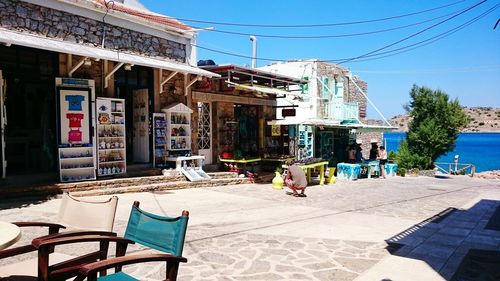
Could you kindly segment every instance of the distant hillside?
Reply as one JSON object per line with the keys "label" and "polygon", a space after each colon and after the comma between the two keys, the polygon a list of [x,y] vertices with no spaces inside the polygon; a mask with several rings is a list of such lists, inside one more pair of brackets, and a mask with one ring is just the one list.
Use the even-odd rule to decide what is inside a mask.
{"label": "distant hillside", "polygon": [[[500,132],[500,108],[484,107],[473,107],[471,108],[464,108],[470,119],[471,120],[469,124],[462,132]],[[409,116],[405,114],[406,115],[399,115],[392,117],[389,121],[391,124],[399,128],[398,131],[408,131],[408,124],[410,120]]]}

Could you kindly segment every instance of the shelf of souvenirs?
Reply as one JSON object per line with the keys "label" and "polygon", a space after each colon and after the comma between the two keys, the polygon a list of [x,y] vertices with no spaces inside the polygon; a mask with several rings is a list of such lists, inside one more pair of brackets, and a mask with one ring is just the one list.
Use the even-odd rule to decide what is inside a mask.
{"label": "shelf of souvenirs", "polygon": [[172,113],[171,116],[171,124],[174,125],[189,125],[189,120],[187,116],[189,114],[184,114]]}
{"label": "shelf of souvenirs", "polygon": [[64,152],[62,149],[59,153],[59,155],[61,160],[71,159],[75,160],[76,159],[89,158],[93,158],[93,156],[92,149],[87,147],[87,151],[78,153],[77,151],[73,150],[68,151]]}
{"label": "shelf of souvenirs", "polygon": [[[61,175],[61,182],[71,182],[80,181],[91,180],[95,179],[95,175],[93,171],[93,169],[91,174],[88,174],[88,173],[81,175],[83,174],[65,174]],[[80,170],[79,172],[81,172]]]}
{"label": "shelf of souvenirs", "polygon": [[108,150],[123,150],[125,149],[125,145],[124,142],[117,142],[119,141],[111,142],[102,141],[100,142],[99,143],[99,151]]}
{"label": "shelf of souvenirs", "polygon": [[110,165],[103,167],[99,167],[98,172],[98,176],[106,176],[111,175],[122,174],[126,172],[125,168],[123,165],[122,167],[115,165]]}

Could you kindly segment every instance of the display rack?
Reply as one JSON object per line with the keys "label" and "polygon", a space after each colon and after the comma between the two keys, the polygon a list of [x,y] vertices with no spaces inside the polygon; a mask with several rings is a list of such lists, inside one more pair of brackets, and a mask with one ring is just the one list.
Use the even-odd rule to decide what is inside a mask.
{"label": "display rack", "polygon": [[190,152],[191,148],[191,115],[193,111],[188,107],[181,103],[176,103],[162,110],[162,111],[166,113],[167,127],[167,140],[166,145],[169,155],[173,157],[180,156],[184,156]]}
{"label": "display rack", "polygon": [[106,98],[97,98],[97,133],[98,155],[98,176],[109,176],[126,173],[126,141],[125,134],[126,130],[125,125],[125,101],[122,99]]}
{"label": "display rack", "polygon": [[60,180],[62,182],[70,182],[90,180],[96,179],[95,142],[95,125],[94,80],[67,78],[56,78],[57,129],[58,157]]}
{"label": "display rack", "polygon": [[165,168],[168,155],[167,146],[167,133],[168,131],[166,115],[165,113],[153,113],[153,142],[154,152],[153,163],[154,167]]}
{"label": "display rack", "polygon": [[313,135],[312,126],[304,125],[299,125],[298,134],[298,159],[301,159],[313,157]]}
{"label": "display rack", "polygon": [[82,144],[82,146],[66,147],[59,147],[59,158],[60,180],[62,182],[68,182],[89,180],[96,179],[94,162],[93,147],[91,144]]}

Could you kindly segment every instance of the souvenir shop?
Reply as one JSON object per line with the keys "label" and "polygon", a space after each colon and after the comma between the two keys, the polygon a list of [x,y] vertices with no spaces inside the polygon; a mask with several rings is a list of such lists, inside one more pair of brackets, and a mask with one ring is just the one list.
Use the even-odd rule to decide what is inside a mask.
{"label": "souvenir shop", "polygon": [[[266,122],[275,118],[277,99],[294,93],[289,91],[289,86],[301,84],[303,81],[285,76],[272,74],[264,71],[233,65],[224,66],[208,66],[203,69],[219,74],[221,78],[211,79],[209,83],[198,83],[193,93],[193,101],[210,109],[210,130],[206,132],[210,139],[209,153],[215,165],[216,162],[222,170],[242,171],[246,169],[250,170],[265,166],[266,162],[281,161],[294,154],[294,137],[295,131],[291,131],[292,137],[287,126],[279,127],[268,126]],[[199,122],[198,127],[199,133],[198,138],[207,138],[201,130],[204,122]],[[203,112],[199,112],[198,119],[203,120]]]}

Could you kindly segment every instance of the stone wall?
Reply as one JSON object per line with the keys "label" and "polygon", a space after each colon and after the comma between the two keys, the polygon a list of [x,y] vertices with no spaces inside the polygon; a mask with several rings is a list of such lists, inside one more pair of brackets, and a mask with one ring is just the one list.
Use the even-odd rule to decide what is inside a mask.
{"label": "stone wall", "polygon": [[[349,84],[347,92],[347,102],[356,102],[358,103],[359,111],[359,116],[361,119],[366,118],[367,110],[367,100],[365,97],[353,83],[353,82],[350,78],[348,84]],[[363,92],[367,93],[367,87],[368,87],[367,83],[359,78],[358,76],[354,76],[353,79],[356,84],[363,90]]]}
{"label": "stone wall", "polygon": [[102,45],[103,34],[105,34],[104,47],[107,49],[119,50],[127,52],[146,56],[166,58],[180,62],[186,62],[186,46],[183,44],[117,26],[112,25],[77,15],[40,6],[16,0],[0,0],[0,27],[12,30],[31,33],[74,43],[84,44],[95,47]]}

